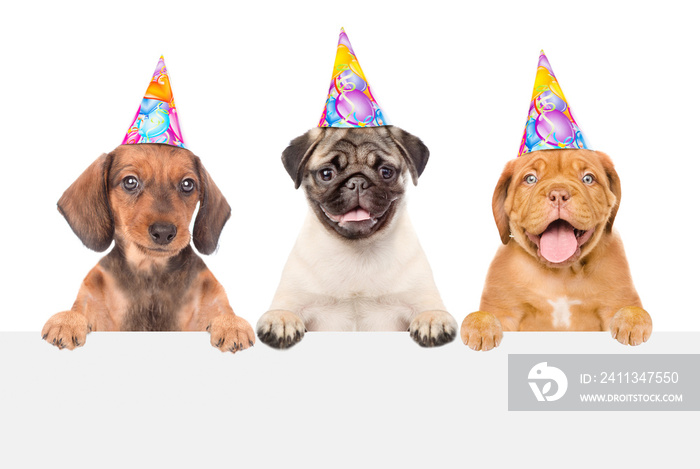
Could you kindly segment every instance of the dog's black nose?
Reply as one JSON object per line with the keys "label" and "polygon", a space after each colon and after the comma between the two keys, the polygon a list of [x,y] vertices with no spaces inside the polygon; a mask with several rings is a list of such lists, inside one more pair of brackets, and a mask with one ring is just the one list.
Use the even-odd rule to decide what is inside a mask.
{"label": "dog's black nose", "polygon": [[362,191],[366,190],[369,186],[369,182],[365,177],[361,176],[353,176],[344,183],[346,187],[351,190],[358,190]]}
{"label": "dog's black nose", "polygon": [[177,233],[177,229],[175,225],[171,224],[163,223],[153,223],[149,228],[149,233],[153,241],[157,244],[162,245],[166,245],[170,243],[175,237]]}

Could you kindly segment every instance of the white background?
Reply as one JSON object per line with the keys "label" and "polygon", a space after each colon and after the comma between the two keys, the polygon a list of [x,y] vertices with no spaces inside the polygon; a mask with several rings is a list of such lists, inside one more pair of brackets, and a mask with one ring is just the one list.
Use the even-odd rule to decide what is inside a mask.
{"label": "white background", "polygon": [[[517,460],[551,444],[564,461],[598,463],[584,428],[603,438],[593,444],[611,462],[638,461],[641,453],[666,446],[674,458],[693,446],[682,438],[687,418],[657,413],[647,429],[644,414],[506,414],[504,349],[479,355],[454,342],[442,352],[419,349],[406,337],[377,346],[375,335],[342,336],[339,347],[329,348],[332,336],[308,336],[296,352],[278,353],[261,346],[209,368],[210,353],[183,364],[167,360],[172,342],[155,342],[162,352],[131,372],[123,367],[142,363],[129,355],[134,340],[93,333],[84,350],[59,353],[39,340],[38,332],[51,314],[70,308],[83,277],[102,255],[84,248],[54,206],[60,195],[95,158],[119,145],[136,111],[160,55],[165,55],[186,143],[199,155],[232,206],[233,214],[223,232],[218,253],[204,259],[226,289],[234,310],[253,324],[268,307],[306,211],[305,201],[284,170],[279,157],[289,141],[317,124],[328,89],[340,26],[344,26],[379,104],[393,123],[421,137],[431,150],[430,163],[410,197],[409,210],[447,306],[458,321],[477,308],[487,268],[500,242],[491,212],[491,194],[504,164],[516,155],[524,127],[540,49],[544,49],[581,127],[594,148],[611,154],[622,180],[623,198],[616,225],[623,237],[637,288],[657,331],[698,331],[698,218],[695,198],[700,157],[698,137],[700,29],[692,2],[444,2],[434,0],[419,2],[165,2],[29,2],[4,5],[0,22],[0,121],[3,169],[2,266],[0,330],[37,333],[7,337],[34,337],[33,357],[51,356],[42,361],[1,356],[8,377],[21,379],[19,384],[3,382],[5,405],[16,410],[6,431],[23,437],[22,454],[48,449],[41,457],[61,466],[78,464],[60,449],[85,450],[68,436],[77,429],[94,456],[134,450],[162,454],[171,462],[184,452],[192,463],[219,455],[235,466],[237,454],[293,464],[349,458],[354,463],[497,462],[509,456]],[[510,336],[516,352],[563,352],[566,337],[534,350],[539,335]],[[368,342],[371,352],[345,376],[343,369]],[[233,378],[251,360],[258,365],[240,382]],[[107,345],[106,364],[88,358],[98,353],[100,343]],[[307,358],[306,350],[329,355],[322,365]],[[79,377],[85,405],[69,391]],[[73,372],[47,372],[62,363]],[[590,339],[590,350],[601,351],[597,340]],[[181,339],[195,350],[194,339]]]}
{"label": "white background", "polygon": [[636,286],[657,330],[676,331],[700,330],[697,306],[698,222],[694,198],[700,159],[698,132],[700,101],[698,47],[700,36],[695,9],[670,0],[657,7],[641,2],[512,3],[374,2],[370,6],[316,2],[221,4],[199,1],[182,5],[177,2],[119,2],[111,6],[57,2],[6,6],[0,36],[3,62],[0,76],[4,211],[0,233],[5,271],[1,288],[7,310],[0,317],[0,330],[40,330],[49,315],[71,307],[81,280],[102,255],[85,249],[54,206],[62,193],[95,158],[119,145],[138,107],[160,55],[165,57],[186,143],[203,161],[232,206],[232,215],[223,232],[218,252],[204,260],[227,290],[234,311],[254,324],[269,304],[307,208],[303,193],[295,190],[279,159],[289,141],[317,124],[326,98],[340,27],[344,26],[380,106],[393,123],[421,137],[431,150],[431,159],[417,187],[410,192],[409,210],[447,306],[458,321],[478,307],[486,270],[500,242],[491,211],[491,194],[505,163],[516,156],[525,122],[540,49],[544,49],[589,142],[612,156],[622,180],[623,196],[616,224],[624,240]]}
{"label": "white background", "polygon": [[611,154],[622,180],[623,196],[616,224],[624,240],[636,286],[657,330],[676,331],[700,330],[696,298],[699,277],[693,267],[700,262],[696,239],[700,227],[694,197],[700,160],[698,133],[700,101],[697,16],[691,8],[672,1],[652,7],[641,1],[625,5],[612,2],[451,4],[437,1],[382,3],[364,6],[316,2],[226,5],[200,1],[181,5],[176,2],[117,2],[112,7],[62,2],[6,7],[0,38],[4,44],[1,81],[4,190],[2,242],[5,271],[1,289],[7,310],[0,317],[0,330],[39,330],[51,314],[71,307],[81,281],[101,256],[84,247],[54,207],[61,194],[95,158],[121,144],[161,54],[165,57],[186,143],[203,161],[232,206],[232,215],[223,232],[218,252],[204,260],[227,290],[234,310],[253,324],[267,309],[307,208],[302,191],[296,191],[279,158],[289,141],[317,124],[326,98],[340,27],[344,26],[380,106],[393,123],[421,137],[431,150],[431,159],[417,187],[410,192],[409,212],[429,259],[446,306],[458,320],[477,309],[487,268],[500,242],[491,211],[492,192],[505,163],[517,154],[526,118],[540,49],[544,49],[582,128],[593,147]]}

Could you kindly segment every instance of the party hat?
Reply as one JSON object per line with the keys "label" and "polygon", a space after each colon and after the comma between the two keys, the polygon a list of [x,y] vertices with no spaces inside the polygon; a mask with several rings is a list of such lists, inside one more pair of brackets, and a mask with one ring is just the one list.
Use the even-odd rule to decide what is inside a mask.
{"label": "party hat", "polygon": [[165,65],[163,55],[159,60],[155,71],[137,112],[121,144],[156,143],[162,143],[185,148],[179,124],[178,117],[170,84],[169,76]]}
{"label": "party hat", "polygon": [[372,93],[345,31],[341,28],[331,82],[325,106],[318,127],[370,127],[387,125],[387,123]]}
{"label": "party hat", "polygon": [[518,156],[538,150],[567,148],[578,149],[585,149],[589,148],[575,119],[548,60],[542,50],[539,59],[537,73],[529,110],[529,114],[522,139]]}

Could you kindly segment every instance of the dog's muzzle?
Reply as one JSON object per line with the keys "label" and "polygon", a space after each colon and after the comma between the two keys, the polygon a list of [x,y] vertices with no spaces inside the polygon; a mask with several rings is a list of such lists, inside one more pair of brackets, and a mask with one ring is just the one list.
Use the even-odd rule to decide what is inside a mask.
{"label": "dog's muzzle", "polygon": [[177,232],[177,228],[174,224],[160,223],[155,223],[149,226],[149,233],[153,242],[159,245],[166,245],[171,243],[175,239]]}

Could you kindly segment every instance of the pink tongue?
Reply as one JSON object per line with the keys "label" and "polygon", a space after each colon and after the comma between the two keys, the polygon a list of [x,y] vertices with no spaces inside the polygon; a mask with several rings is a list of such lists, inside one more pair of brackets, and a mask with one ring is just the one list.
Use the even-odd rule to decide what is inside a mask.
{"label": "pink tongue", "polygon": [[557,220],[551,224],[541,236],[539,246],[541,255],[550,262],[555,263],[559,263],[565,261],[575,254],[578,247],[578,243],[574,232],[574,228],[567,222],[562,220]]}
{"label": "pink tongue", "polygon": [[370,213],[362,208],[358,208],[348,212],[340,216],[339,222],[357,221],[361,221],[370,219]]}

